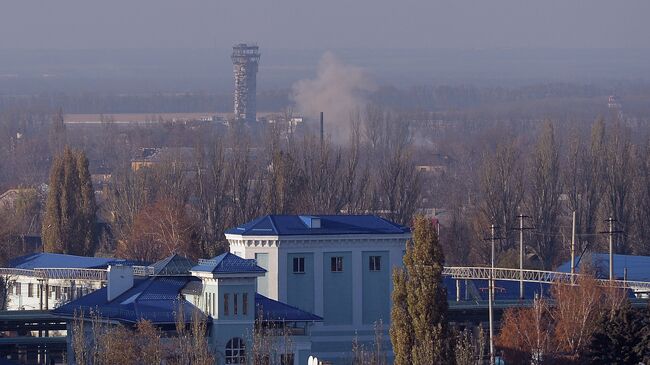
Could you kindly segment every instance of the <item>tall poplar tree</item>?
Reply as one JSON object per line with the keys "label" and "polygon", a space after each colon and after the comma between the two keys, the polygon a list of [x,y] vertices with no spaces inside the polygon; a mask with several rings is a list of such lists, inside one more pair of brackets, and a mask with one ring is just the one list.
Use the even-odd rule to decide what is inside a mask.
{"label": "tall poplar tree", "polygon": [[50,183],[42,229],[42,235],[45,252],[49,252],[82,255],[93,255],[95,250],[94,239],[94,234],[96,207],[93,188],[88,169],[88,161],[84,153],[65,147],[62,153],[56,157],[50,172]]}
{"label": "tall poplar tree", "polygon": [[414,219],[413,238],[407,245],[407,250],[404,260],[405,267],[394,271],[393,307],[391,315],[391,340],[394,346],[395,360],[396,365],[408,364],[421,365],[448,363],[452,361],[450,337],[447,324],[447,295],[446,290],[442,284],[442,272],[444,257],[437,235],[431,221],[425,217],[419,216]]}

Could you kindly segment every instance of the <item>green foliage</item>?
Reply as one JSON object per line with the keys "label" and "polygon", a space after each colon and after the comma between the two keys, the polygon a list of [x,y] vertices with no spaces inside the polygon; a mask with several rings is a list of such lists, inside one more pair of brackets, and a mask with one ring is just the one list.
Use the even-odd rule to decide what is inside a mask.
{"label": "green foliage", "polygon": [[650,358],[650,335],[648,335],[648,328],[649,322],[647,309],[643,312],[632,309],[629,303],[626,303],[619,308],[613,310],[602,318],[597,329],[592,338],[589,349],[589,357],[592,364],[606,364],[617,365],[647,363]]}
{"label": "green foliage", "polygon": [[447,299],[446,290],[442,284],[442,272],[444,257],[434,228],[430,220],[422,216],[417,216],[414,221],[413,238],[407,246],[407,250],[404,260],[406,267],[402,270],[396,269],[393,275],[394,284],[391,336],[395,354],[395,364],[419,364],[448,363],[451,356],[449,333],[446,320],[447,308]]}
{"label": "green foliage", "polygon": [[94,191],[88,169],[88,161],[84,153],[80,151],[76,151],[66,147],[62,153],[56,157],[51,169],[49,191],[47,199],[42,231],[44,250],[48,252],[82,255],[93,255],[95,251],[95,246],[94,242],[96,205],[94,195]]}

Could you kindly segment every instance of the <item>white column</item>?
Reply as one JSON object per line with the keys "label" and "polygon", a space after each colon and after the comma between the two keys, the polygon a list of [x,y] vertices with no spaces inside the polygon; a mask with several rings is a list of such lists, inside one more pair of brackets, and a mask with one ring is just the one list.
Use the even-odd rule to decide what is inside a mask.
{"label": "white column", "polygon": [[[393,290],[393,283],[392,276],[394,267],[403,267],[403,250],[406,248],[398,247],[390,249],[389,254],[389,274],[390,278],[389,283],[389,288],[391,294]],[[392,301],[391,304],[392,307]]]}
{"label": "white column", "polygon": [[362,279],[363,271],[363,260],[362,253],[360,250],[352,251],[352,266],[351,264],[352,274],[353,307],[353,324],[356,326],[361,326],[363,318],[363,283]]}
{"label": "white column", "polygon": [[286,303],[287,301],[287,250],[282,248],[279,244],[275,251],[279,257],[277,259],[278,263],[277,276],[278,284],[278,293],[279,301]]}
{"label": "white column", "polygon": [[318,250],[314,252],[314,280],[315,310],[315,314],[319,316],[323,316],[324,312],[323,283],[323,250]]}

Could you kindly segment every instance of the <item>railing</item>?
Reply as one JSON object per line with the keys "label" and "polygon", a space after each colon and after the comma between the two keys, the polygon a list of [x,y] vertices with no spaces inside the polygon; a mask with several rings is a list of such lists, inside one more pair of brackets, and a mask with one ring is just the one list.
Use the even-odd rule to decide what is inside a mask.
{"label": "railing", "polygon": [[[71,268],[43,268],[27,269],[5,268],[0,268],[0,275],[13,276],[28,276],[35,277],[39,279],[54,279],[77,280],[82,280],[107,281],[107,269]],[[154,267],[150,266],[133,266],[133,276],[154,276]]]}
{"label": "railing", "polygon": [[[443,267],[443,275],[451,276],[456,279],[481,280],[489,280],[491,271],[494,280],[517,281],[523,280],[527,282],[550,283],[563,283],[570,284],[576,282],[580,274],[573,274],[564,272],[560,272],[536,270],[526,270],[502,268],[478,267]],[[650,290],[650,282],[621,280],[597,279],[603,284],[621,288],[628,288],[636,290]]]}
{"label": "railing", "polygon": [[150,266],[133,266],[133,275],[136,276],[153,276],[154,274],[154,267]]}
{"label": "railing", "polygon": [[0,275],[19,276],[28,276],[35,277],[39,279],[56,279],[79,280],[89,280],[106,281],[106,270],[102,269],[88,269],[66,268],[45,268],[27,269],[5,268],[0,268]]}

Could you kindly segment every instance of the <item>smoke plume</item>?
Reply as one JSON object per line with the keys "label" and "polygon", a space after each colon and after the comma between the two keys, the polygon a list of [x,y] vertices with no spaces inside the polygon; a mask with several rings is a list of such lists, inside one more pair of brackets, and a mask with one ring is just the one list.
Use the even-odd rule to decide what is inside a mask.
{"label": "smoke plume", "polygon": [[345,141],[350,131],[350,115],[357,110],[363,110],[367,101],[368,94],[376,88],[375,84],[363,69],[356,66],[343,64],[337,57],[330,52],[326,52],[319,62],[316,78],[302,80],[295,83],[292,88],[292,99],[295,104],[297,112],[312,120],[318,120],[320,111],[324,112],[325,122],[325,134],[331,136],[334,141]]}

